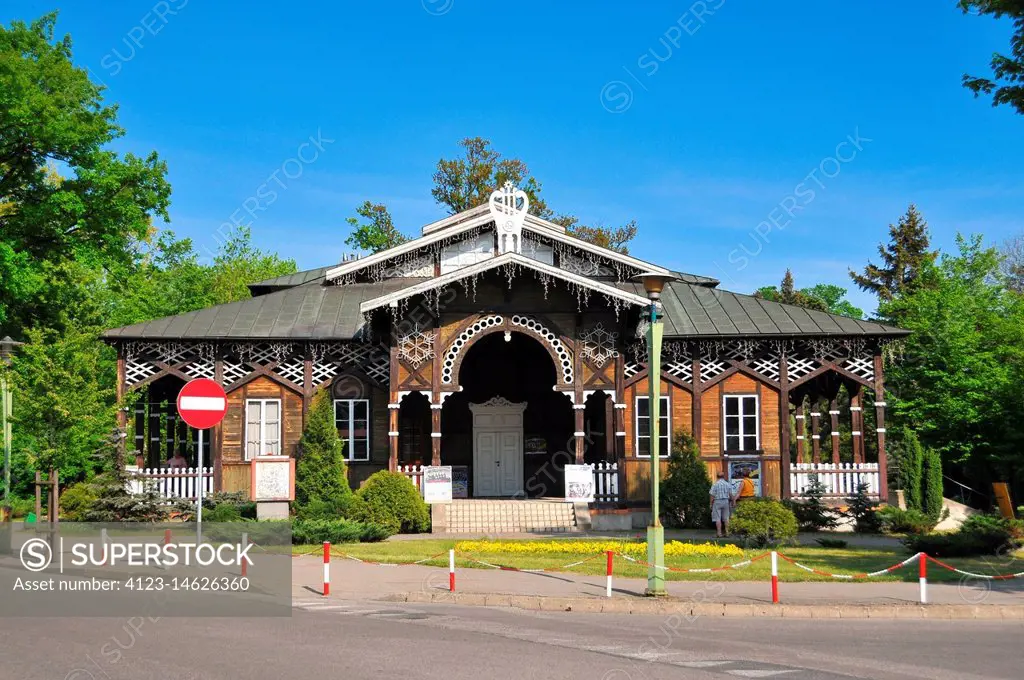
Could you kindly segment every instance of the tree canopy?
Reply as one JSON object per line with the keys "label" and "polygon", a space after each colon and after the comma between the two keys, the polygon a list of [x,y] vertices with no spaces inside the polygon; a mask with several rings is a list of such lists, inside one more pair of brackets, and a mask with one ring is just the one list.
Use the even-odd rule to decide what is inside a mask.
{"label": "tree canopy", "polygon": [[1024,0],[960,0],[960,7],[966,13],[989,16],[999,19],[1005,17],[1011,19],[1014,29],[1011,37],[1009,54],[996,53],[992,57],[990,64],[992,71],[991,77],[972,76],[967,74],[962,75],[962,84],[977,96],[984,94],[992,97],[992,106],[1009,105],[1019,114],[1024,114]]}
{"label": "tree canopy", "polygon": [[878,265],[869,262],[861,273],[850,271],[851,280],[863,290],[877,294],[881,300],[889,300],[913,286],[924,266],[936,258],[936,253],[930,250],[930,236],[926,221],[912,203],[896,225],[889,225],[889,243],[877,246],[882,263]]}
{"label": "tree canopy", "polygon": [[847,290],[839,286],[830,284],[817,284],[813,287],[796,290],[793,275],[788,268],[779,287],[771,286],[762,287],[755,291],[755,297],[786,304],[790,304],[855,318],[863,318],[863,311],[845,299]]}

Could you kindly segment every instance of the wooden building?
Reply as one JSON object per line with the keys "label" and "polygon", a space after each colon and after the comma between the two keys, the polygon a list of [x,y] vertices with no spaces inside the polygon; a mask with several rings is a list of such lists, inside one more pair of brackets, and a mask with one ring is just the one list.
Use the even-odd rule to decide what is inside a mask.
{"label": "wooden building", "polygon": [[[635,276],[643,272],[671,273],[665,268],[576,239],[558,225],[521,212],[515,219],[485,204],[426,226],[419,238],[377,254],[250,285],[253,298],[113,330],[104,337],[119,349],[119,391],[141,391],[133,411],[123,413],[128,445],[147,467],[157,467],[178,449],[194,462],[196,438],[174,413],[174,398],[184,381],[201,376],[220,381],[229,395],[229,414],[208,439],[217,490],[248,490],[250,459],[256,455],[296,455],[306,410],[316,390],[330,389],[354,487],[376,470],[423,464],[449,464],[465,471],[471,497],[562,497],[562,468],[566,463],[615,463],[620,502],[642,505],[649,496],[648,380],[643,310],[650,304]],[[692,432],[710,471],[752,469],[765,495],[789,497],[794,465],[809,463],[877,463],[881,489],[886,489],[883,347],[906,332],[884,325],[771,302],[722,290],[714,278],[679,273],[662,295],[665,335],[662,363],[662,452],[668,452],[674,431]]]}

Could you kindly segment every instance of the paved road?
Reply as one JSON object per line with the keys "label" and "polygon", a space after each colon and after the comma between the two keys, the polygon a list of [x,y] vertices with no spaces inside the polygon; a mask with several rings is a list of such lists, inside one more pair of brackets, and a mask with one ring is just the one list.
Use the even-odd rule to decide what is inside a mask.
{"label": "paved road", "polygon": [[369,602],[298,598],[291,619],[6,619],[0,626],[0,678],[27,680],[214,680],[300,678],[435,678],[447,680],[498,678],[545,678],[598,680],[725,679],[740,677],[777,677],[798,680],[849,678],[964,680],[1020,677],[1022,624],[1017,622],[843,621],[763,619],[712,619],[549,613],[444,605],[401,606]]}

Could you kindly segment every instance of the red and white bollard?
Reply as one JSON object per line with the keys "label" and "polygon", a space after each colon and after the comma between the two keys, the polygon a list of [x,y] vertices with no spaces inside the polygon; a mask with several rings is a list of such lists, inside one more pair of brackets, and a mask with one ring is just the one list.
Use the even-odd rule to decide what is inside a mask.
{"label": "red and white bollard", "polygon": [[610,598],[612,593],[613,558],[614,554],[610,549],[607,553],[606,582],[606,596]]}
{"label": "red and white bollard", "polygon": [[454,549],[450,549],[449,554],[449,588],[450,592],[455,592],[455,553]]}
{"label": "red and white bollard", "polygon": [[921,604],[927,604],[927,564],[928,556],[923,552],[918,553],[919,571],[920,599]]}
{"label": "red and white bollard", "polygon": [[102,566],[108,566],[109,564],[108,557],[109,559],[108,545],[109,541],[107,531],[105,528],[101,528],[101,539],[102,551],[103,557]]}
{"label": "red and white bollard", "polygon": [[172,534],[170,529],[165,529],[164,536],[164,545],[169,545],[171,542],[171,538]]}
{"label": "red and white bollard", "polygon": [[778,571],[778,555],[776,551],[771,551],[771,586],[772,604],[779,604]]}
{"label": "red and white bollard", "polygon": [[[241,559],[241,577],[246,578],[247,574],[248,559],[247,554]],[[243,548],[249,544],[248,535],[243,531],[241,539],[241,544]]]}
{"label": "red and white bollard", "polygon": [[325,597],[329,596],[330,586],[330,542],[323,542],[323,596]]}

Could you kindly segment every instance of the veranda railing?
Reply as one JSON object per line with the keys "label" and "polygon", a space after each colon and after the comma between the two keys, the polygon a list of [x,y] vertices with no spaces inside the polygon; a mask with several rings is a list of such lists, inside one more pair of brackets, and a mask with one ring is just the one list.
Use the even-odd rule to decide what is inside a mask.
{"label": "veranda railing", "polygon": [[133,466],[127,466],[128,478],[128,490],[132,493],[141,493],[151,488],[159,495],[168,499],[180,499],[195,500],[198,496],[198,484],[202,483],[204,497],[214,492],[213,467],[204,467],[201,471],[196,468],[140,468]]}
{"label": "veranda railing", "polygon": [[790,472],[791,494],[796,498],[804,497],[816,476],[825,486],[824,496],[834,498],[848,497],[854,494],[861,483],[868,484],[868,494],[879,497],[879,472],[878,463],[793,463]]}

